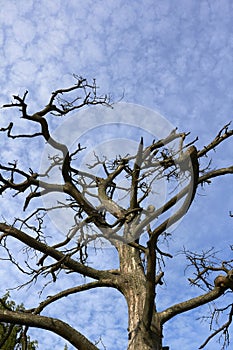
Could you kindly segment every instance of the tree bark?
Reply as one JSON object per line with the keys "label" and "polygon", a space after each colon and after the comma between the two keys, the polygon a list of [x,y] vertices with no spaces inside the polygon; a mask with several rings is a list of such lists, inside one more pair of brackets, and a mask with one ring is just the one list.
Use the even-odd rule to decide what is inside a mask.
{"label": "tree bark", "polygon": [[128,350],[137,350],[141,349],[146,350],[161,350],[162,346],[162,334],[161,323],[154,308],[152,322],[149,328],[147,328],[143,321],[143,314],[145,303],[147,297],[146,292],[146,277],[141,263],[140,254],[136,248],[123,244],[118,244],[117,249],[119,253],[120,261],[121,280],[120,285],[120,289],[127,302],[128,308]]}

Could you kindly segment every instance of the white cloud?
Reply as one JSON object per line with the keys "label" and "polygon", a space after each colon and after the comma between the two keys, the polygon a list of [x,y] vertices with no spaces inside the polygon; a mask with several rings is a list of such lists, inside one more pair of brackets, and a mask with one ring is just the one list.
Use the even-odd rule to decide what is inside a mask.
{"label": "white cloud", "polygon": [[33,39],[35,35],[35,30],[34,26],[32,22],[28,20],[20,20],[16,21],[13,27],[13,31],[15,39],[22,45],[25,45],[31,42]]}

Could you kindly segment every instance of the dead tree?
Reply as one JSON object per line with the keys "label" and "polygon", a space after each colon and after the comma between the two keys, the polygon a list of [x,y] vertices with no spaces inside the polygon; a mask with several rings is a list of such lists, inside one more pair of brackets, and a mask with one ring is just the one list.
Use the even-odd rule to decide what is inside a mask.
{"label": "dead tree", "polygon": [[[79,155],[86,150],[78,143],[76,150],[71,152],[67,145],[56,140],[50,132],[49,121],[51,117],[62,117],[85,106],[103,105],[111,108],[109,96],[98,96],[95,80],[91,84],[85,79],[75,76],[77,82],[73,86],[53,92],[46,106],[33,114],[29,114],[26,100],[28,91],[22,97],[14,95],[12,102],[3,106],[4,109],[19,109],[23,120],[38,126],[36,132],[16,134],[13,121],[0,129],[9,139],[17,139],[34,140],[41,137],[57,153],[49,158],[51,163],[44,173],[40,173],[37,163],[28,165],[28,169],[20,168],[18,161],[0,164],[0,193],[4,195],[10,192],[13,196],[12,207],[16,194],[24,197],[23,209],[26,216],[0,222],[0,241],[11,263],[15,264],[20,271],[30,278],[24,284],[32,283],[41,275],[48,276],[55,284],[58,275],[63,271],[88,277],[90,282],[66,289],[48,297],[33,308],[18,312],[8,310],[0,311],[0,321],[50,330],[67,340],[77,349],[96,350],[96,346],[81,333],[60,319],[45,316],[47,306],[60,301],[65,297],[95,288],[106,287],[113,288],[123,294],[128,306],[128,350],[159,350],[163,348],[163,325],[175,316],[215,300],[232,291],[233,287],[232,261],[224,261],[219,265],[204,254],[199,255],[184,250],[185,255],[196,271],[195,277],[189,282],[203,288],[204,292],[188,300],[172,305],[165,310],[157,311],[157,293],[161,292],[159,287],[166,279],[166,259],[172,259],[171,253],[161,250],[160,241],[168,237],[170,228],[186,214],[195,197],[198,186],[204,186],[214,178],[233,173],[233,165],[223,168],[210,169],[211,163],[206,164],[209,153],[233,135],[230,124],[225,125],[209,144],[198,150],[195,145],[196,140],[186,143],[188,134],[174,130],[163,139],[151,141],[150,145],[145,145],[142,137],[134,154],[117,156],[113,159],[100,159],[96,154],[96,161],[89,167],[96,170],[96,175],[91,172],[85,172],[77,166]],[[101,270],[87,265],[89,244],[97,240],[107,241],[115,248],[119,256],[119,268],[112,270]],[[50,245],[46,243],[47,232],[43,227],[46,214],[58,208],[72,210],[74,219],[64,240],[56,240],[56,228],[53,235],[54,244]],[[157,180],[162,178],[171,184],[178,180],[182,185],[174,188],[166,202],[159,209],[156,204],[156,196],[152,190]],[[67,199],[53,207],[36,207],[36,200],[51,193],[63,193]],[[8,242],[12,239],[21,242],[25,248],[24,252],[28,258],[24,267],[14,259],[14,251]],[[202,347],[216,334],[224,333],[225,346],[229,342],[229,329],[232,318],[232,304],[224,310],[230,310],[227,322],[209,336]],[[48,180],[51,172],[56,169],[61,175],[61,182],[52,182]],[[118,190],[124,195],[124,206],[116,194]],[[123,178],[127,180],[128,186],[122,186],[117,183]],[[28,256],[34,251],[35,262],[33,266]],[[214,280],[215,272],[221,274]],[[34,149],[26,149],[30,153]],[[174,148],[174,141],[178,147]],[[148,197],[151,201],[148,206]]]}

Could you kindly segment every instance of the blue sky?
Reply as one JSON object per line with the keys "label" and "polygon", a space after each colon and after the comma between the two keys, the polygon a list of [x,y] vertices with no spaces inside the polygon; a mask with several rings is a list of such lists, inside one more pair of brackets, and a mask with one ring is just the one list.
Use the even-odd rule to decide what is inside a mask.
{"label": "blue sky", "polygon": [[[190,131],[193,139],[198,135],[199,139],[197,146],[201,147],[214,137],[221,127],[233,118],[233,2],[229,0],[183,0],[171,1],[145,0],[141,1],[119,0],[76,0],[6,1],[0,0],[0,48],[1,52],[0,69],[0,105],[9,101],[12,94],[22,94],[27,88],[30,92],[28,100],[30,110],[43,107],[47,102],[51,92],[58,88],[69,86],[73,83],[72,74],[75,73],[91,79],[95,77],[102,93],[111,93],[115,101],[124,96],[123,101],[141,105],[160,112],[173,125],[178,127],[180,131]],[[216,180],[206,191],[199,190],[193,207],[175,232],[171,245],[171,250],[175,255],[185,244],[189,249],[200,250],[212,247],[221,236],[218,248],[224,258],[229,258],[228,246],[232,232],[232,221],[228,216],[229,210],[233,210],[232,191],[232,179],[226,177],[220,181]],[[127,314],[123,311],[125,303],[117,293],[104,290],[97,293],[90,292],[91,297],[79,296],[50,309],[52,315],[54,311],[93,339],[97,339],[101,335],[107,349],[122,349],[126,347],[126,335],[123,330],[127,325]],[[165,327],[166,343],[174,350],[182,346],[183,350],[196,349],[204,339],[208,326],[192,321],[204,312],[205,308],[180,316]],[[176,254],[167,273],[169,283],[161,288],[161,308],[179,300],[178,295],[184,298],[201,292],[189,288],[183,273],[183,259]],[[63,341],[46,332],[32,331],[33,336],[39,339],[39,349],[50,349],[52,343],[55,349],[63,349]],[[224,153],[216,152],[217,164],[232,165],[232,148],[229,141],[223,148]],[[108,254],[93,256],[93,263],[103,259],[103,266],[112,266],[113,252],[109,250]],[[18,211],[18,202],[13,207],[10,203],[1,210],[15,216]],[[1,124],[6,125],[13,112],[7,113],[1,111]],[[38,294],[29,290],[26,300],[31,305]],[[8,280],[8,272],[7,267],[0,272],[1,281]],[[16,157],[10,148],[3,152],[2,157]],[[16,152],[18,157],[22,155],[24,144],[20,142]],[[206,349],[217,350],[220,346],[213,341]],[[27,154],[29,160],[41,153],[34,150],[33,155]],[[175,263],[178,268],[178,278],[172,268]],[[57,291],[63,287],[63,281],[58,281]],[[101,305],[104,299],[106,311],[101,311]],[[73,303],[77,308],[74,316],[72,309]],[[23,128],[22,122],[18,122],[18,127]],[[14,274],[14,280],[18,281],[18,275]],[[0,293],[4,291],[1,282]],[[5,141],[1,139],[1,149]]]}

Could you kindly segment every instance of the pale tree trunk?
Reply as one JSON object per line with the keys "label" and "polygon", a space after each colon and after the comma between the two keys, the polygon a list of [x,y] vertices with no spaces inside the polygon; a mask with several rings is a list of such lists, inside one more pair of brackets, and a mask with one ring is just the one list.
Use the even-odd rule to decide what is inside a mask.
{"label": "pale tree trunk", "polygon": [[141,264],[140,253],[134,248],[128,245],[120,244],[117,247],[120,259],[120,267],[122,278],[120,288],[127,301],[128,307],[128,350],[162,350],[162,333],[160,323],[158,319],[156,321],[156,312],[153,313],[153,317],[152,324],[148,330],[142,322],[144,306],[146,298],[146,280],[143,268]]}

